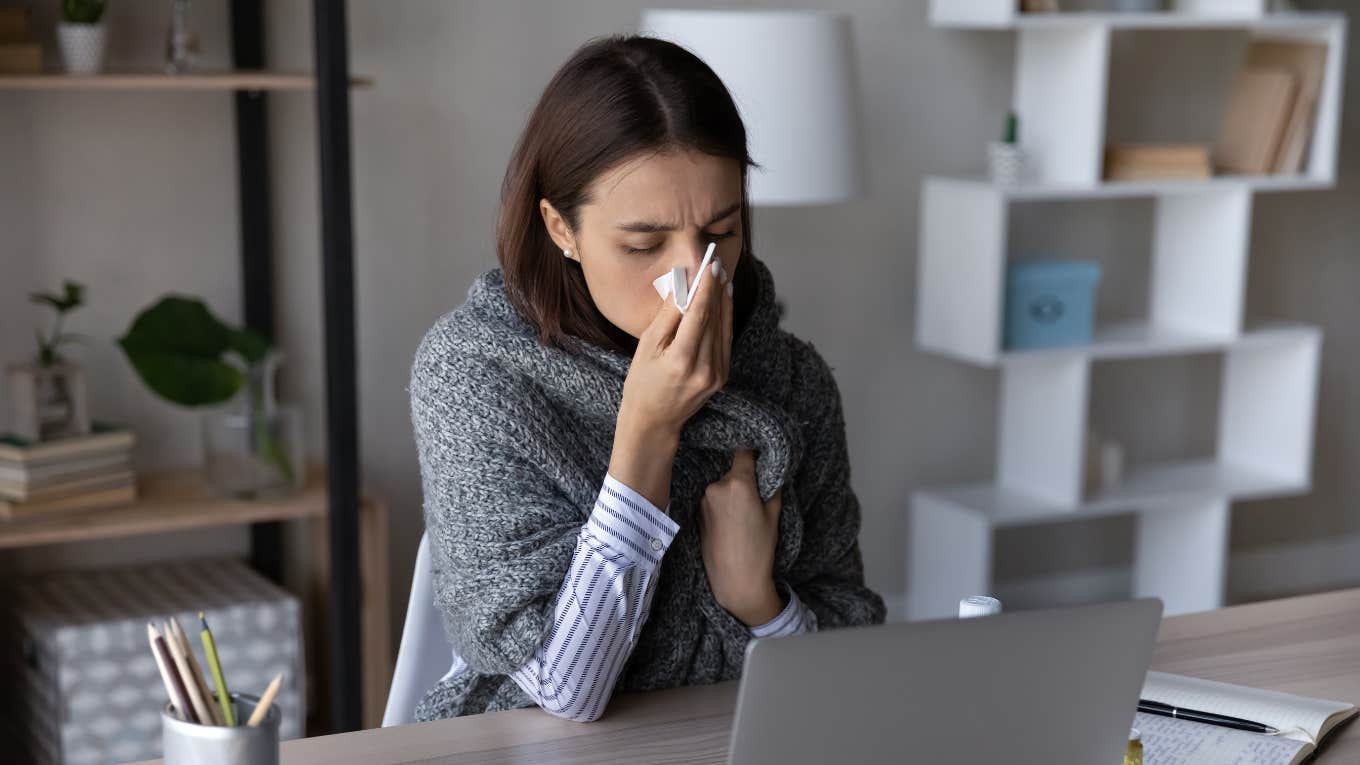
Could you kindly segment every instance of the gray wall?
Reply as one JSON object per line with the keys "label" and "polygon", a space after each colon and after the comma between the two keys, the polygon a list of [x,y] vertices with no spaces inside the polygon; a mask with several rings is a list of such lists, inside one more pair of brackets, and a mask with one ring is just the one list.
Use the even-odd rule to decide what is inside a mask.
{"label": "gray wall", "polygon": [[[833,6],[854,15],[864,96],[870,194],[850,204],[816,209],[760,209],[755,216],[755,247],[774,271],[791,330],[815,343],[835,369],[845,400],[854,483],[864,510],[863,546],[870,583],[894,601],[902,592],[906,500],[915,486],[988,476],[994,465],[996,374],[916,352],[913,339],[917,194],[924,173],[980,170],[983,144],[996,133],[1009,100],[1012,41],[1006,34],[946,32],[927,27],[923,2],[747,3],[756,6]],[[391,505],[396,619],[400,619],[412,554],[420,532],[420,490],[405,393],[411,353],[433,319],[459,304],[473,276],[494,265],[492,230],[500,175],[522,123],[553,70],[589,36],[633,30],[644,4],[617,0],[565,3],[350,0],[352,69],[377,79],[375,88],[353,93],[355,212],[363,482]],[[166,406],[143,390],[108,340],[121,333],[136,310],[168,290],[198,293],[227,318],[239,317],[231,99],[223,94],[0,94],[0,258],[0,354],[7,359],[27,350],[34,312],[19,300],[28,288],[74,277],[90,282],[92,303],[74,327],[101,340],[82,355],[96,379],[95,413],[135,424],[144,439],[138,456],[146,467],[192,460],[197,441],[192,414]],[[1360,320],[1360,220],[1355,215],[1360,167],[1353,141],[1343,140],[1338,190],[1257,197],[1248,311],[1315,322],[1325,328],[1314,494],[1305,498],[1240,504],[1234,516],[1231,594],[1240,599],[1360,582],[1360,518],[1347,502],[1360,495],[1356,470],[1360,406],[1355,348]],[[306,403],[311,450],[324,452],[314,119],[311,95],[276,95],[270,99],[280,329],[288,357],[283,394]],[[1198,358],[1098,366],[1094,378],[1093,417],[1124,435],[1135,458],[1206,453],[1212,448],[1218,361]],[[1112,520],[1006,531],[996,553],[1002,593],[1016,603],[1117,595],[1127,586],[1131,521]],[[1144,311],[1150,205],[1136,202],[1025,206],[1013,229],[1017,249],[1096,253],[1108,269],[1100,313],[1108,319]],[[1119,40],[1110,131],[1118,137],[1205,139],[1206,115],[1153,97],[1178,76],[1162,46]],[[16,558],[28,568],[244,547],[243,535],[200,535],[176,540],[81,547]],[[154,64],[164,30],[162,2],[114,4],[115,64]],[[269,56],[279,69],[311,68],[310,3],[269,2]],[[223,7],[204,2],[195,6],[209,67],[227,62]],[[1360,109],[1360,67],[1352,54],[1343,134],[1353,134]],[[1199,42],[1172,45],[1179,56],[1203,56]],[[1240,44],[1209,34],[1202,46]]]}

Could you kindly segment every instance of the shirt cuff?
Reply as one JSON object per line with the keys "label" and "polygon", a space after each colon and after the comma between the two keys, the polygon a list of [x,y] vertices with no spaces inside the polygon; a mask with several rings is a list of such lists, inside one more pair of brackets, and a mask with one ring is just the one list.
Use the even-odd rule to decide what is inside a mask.
{"label": "shirt cuff", "polygon": [[750,628],[752,636],[756,638],[781,637],[798,634],[811,631],[811,626],[806,623],[801,602],[792,588],[780,580],[776,585],[788,598],[788,605],[775,617],[766,623]]}
{"label": "shirt cuff", "polygon": [[657,566],[678,532],[680,526],[664,511],[657,508],[639,493],[607,474],[593,510],[586,523],[586,529],[636,563]]}

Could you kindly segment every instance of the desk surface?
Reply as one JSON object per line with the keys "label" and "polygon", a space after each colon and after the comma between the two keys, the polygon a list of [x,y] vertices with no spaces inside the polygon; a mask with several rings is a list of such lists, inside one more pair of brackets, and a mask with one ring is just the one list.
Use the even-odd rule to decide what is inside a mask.
{"label": "desk surface", "polygon": [[[564,721],[534,709],[520,709],[399,727],[284,742],[283,761],[288,765],[322,764],[326,765],[457,762],[462,763],[724,763],[738,684],[731,682],[640,694],[618,694],[601,720],[586,724]],[[1168,618],[1162,623],[1152,669],[1336,700],[1360,701],[1360,589],[1265,602]],[[1321,763],[1360,762],[1360,724],[1344,725],[1328,742],[1319,759]]]}

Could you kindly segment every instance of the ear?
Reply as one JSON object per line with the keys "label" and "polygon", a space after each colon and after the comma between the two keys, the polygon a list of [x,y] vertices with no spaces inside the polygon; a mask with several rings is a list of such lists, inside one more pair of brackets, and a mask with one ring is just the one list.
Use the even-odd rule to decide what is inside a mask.
{"label": "ear", "polygon": [[565,250],[565,256],[580,263],[580,255],[573,235],[564,217],[545,199],[541,199],[539,205],[544,224],[549,236],[560,250]]}

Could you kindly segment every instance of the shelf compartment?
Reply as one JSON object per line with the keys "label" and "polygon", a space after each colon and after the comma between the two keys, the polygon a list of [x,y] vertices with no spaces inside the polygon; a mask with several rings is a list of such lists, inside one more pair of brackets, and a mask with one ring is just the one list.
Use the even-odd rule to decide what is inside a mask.
{"label": "shelf compartment", "polygon": [[[43,91],[131,90],[173,91],[285,91],[308,90],[315,88],[316,78],[308,73],[296,73],[255,71],[196,72],[178,75],[150,71],[146,72],[112,72],[88,75],[53,73],[0,75],[0,90]],[[351,77],[351,87],[364,88],[372,85],[372,80],[365,77]]]}
{"label": "shelf compartment", "polygon": [[[931,23],[943,27],[1015,30],[1016,34],[1013,107],[1019,119],[1030,172],[1041,192],[1046,188],[1104,191],[1102,157],[1107,135],[1112,39],[1116,32],[1141,29],[1182,30],[1234,30],[1253,38],[1309,40],[1327,44],[1327,59],[1310,144],[1305,186],[1315,178],[1330,184],[1335,177],[1342,88],[1346,19],[1338,13],[1297,13],[1291,14],[1227,13],[1213,0],[1183,0],[1176,11],[1164,13],[1091,13],[1019,14],[1011,0],[934,0],[931,7]],[[1285,190],[1292,184],[1271,182],[1261,187]]]}
{"label": "shelf compartment", "polygon": [[1194,193],[1154,197],[1147,318],[1135,321],[1098,322],[1092,343],[1067,348],[1008,350],[1002,346],[1003,283],[1009,248],[1012,202],[1043,203],[1049,198],[1017,195],[1015,189],[947,178],[928,178],[921,195],[916,343],[923,349],[984,366],[1004,365],[1039,358],[1128,358],[1183,354],[1206,350],[1222,350],[1289,337],[1311,330],[1306,325],[1275,322],[1245,322],[1242,313],[1253,195],[1239,185],[1195,183]]}

